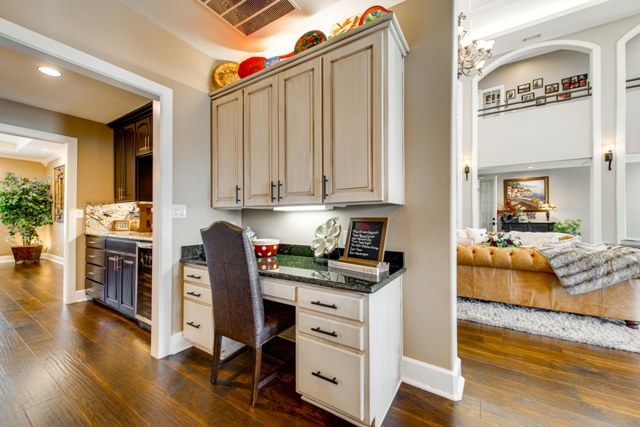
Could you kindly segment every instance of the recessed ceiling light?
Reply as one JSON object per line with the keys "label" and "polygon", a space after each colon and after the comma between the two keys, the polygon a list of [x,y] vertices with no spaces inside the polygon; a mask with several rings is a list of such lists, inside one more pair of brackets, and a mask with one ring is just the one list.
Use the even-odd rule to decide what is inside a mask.
{"label": "recessed ceiling light", "polygon": [[55,77],[59,77],[63,74],[57,70],[53,68],[45,66],[38,66],[37,68],[40,72],[49,76]]}
{"label": "recessed ceiling light", "polygon": [[41,150],[44,152],[50,152],[51,150],[47,148],[42,148]]}
{"label": "recessed ceiling light", "polygon": [[533,169],[533,166],[529,166],[528,169]]}

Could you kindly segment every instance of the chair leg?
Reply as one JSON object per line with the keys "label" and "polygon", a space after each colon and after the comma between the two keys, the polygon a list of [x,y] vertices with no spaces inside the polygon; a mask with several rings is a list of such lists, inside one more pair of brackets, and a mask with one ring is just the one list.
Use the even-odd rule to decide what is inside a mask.
{"label": "chair leg", "polygon": [[214,337],[213,354],[213,358],[211,376],[211,384],[217,384],[217,379],[220,362],[221,346],[222,336],[220,335],[215,335]]}
{"label": "chair leg", "polygon": [[254,371],[252,388],[251,399],[251,406],[255,406],[257,402],[258,393],[260,381],[260,376],[262,353],[262,346],[257,348],[253,349],[254,359]]}

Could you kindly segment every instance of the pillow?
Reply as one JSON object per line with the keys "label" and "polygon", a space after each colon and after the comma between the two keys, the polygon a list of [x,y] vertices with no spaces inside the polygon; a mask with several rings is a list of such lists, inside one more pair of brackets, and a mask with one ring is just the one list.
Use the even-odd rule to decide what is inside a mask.
{"label": "pillow", "polygon": [[476,229],[472,228],[467,228],[465,229],[468,235],[468,237],[474,240],[475,244],[481,244],[487,237],[487,229],[485,228],[480,228]]}
{"label": "pillow", "polygon": [[566,242],[579,240],[574,236],[562,233],[550,232],[539,233],[537,232],[523,232],[513,231],[509,233],[514,237],[518,237],[522,242],[522,247],[533,248],[540,248],[549,243],[556,243],[560,241]]}
{"label": "pillow", "polygon": [[456,237],[459,238],[467,238],[469,237],[466,230],[458,229],[456,231]]}
{"label": "pillow", "polygon": [[475,243],[473,239],[466,237],[457,237],[457,245],[466,246],[473,246]]}

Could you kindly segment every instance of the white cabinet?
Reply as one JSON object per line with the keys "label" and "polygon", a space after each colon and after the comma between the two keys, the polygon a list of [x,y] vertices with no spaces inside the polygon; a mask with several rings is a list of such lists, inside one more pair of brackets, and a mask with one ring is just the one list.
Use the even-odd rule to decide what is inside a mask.
{"label": "white cabinet", "polygon": [[214,99],[211,104],[212,144],[211,156],[212,172],[211,176],[212,202],[213,207],[242,207],[243,173],[243,134],[242,91],[231,93],[220,98]]}
{"label": "white cabinet", "polygon": [[351,204],[404,203],[404,132],[403,128],[404,100],[404,60],[408,47],[395,17],[388,15],[349,33],[279,63],[257,74],[212,94],[212,182],[214,207],[270,207],[278,205],[320,204]]}
{"label": "white cabinet", "polygon": [[[183,337],[191,342],[197,347],[211,354],[213,351],[213,338],[214,330],[212,300],[208,271],[205,266],[190,265],[184,265],[183,274]],[[222,341],[221,360],[244,345],[224,337]]]}

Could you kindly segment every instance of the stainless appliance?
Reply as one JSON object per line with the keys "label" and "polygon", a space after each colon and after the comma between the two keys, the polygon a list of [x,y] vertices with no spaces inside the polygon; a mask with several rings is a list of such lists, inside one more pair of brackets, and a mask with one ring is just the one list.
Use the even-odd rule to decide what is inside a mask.
{"label": "stainless appliance", "polygon": [[136,317],[141,327],[150,329],[151,325],[152,301],[152,242],[138,242],[137,247],[137,282]]}

